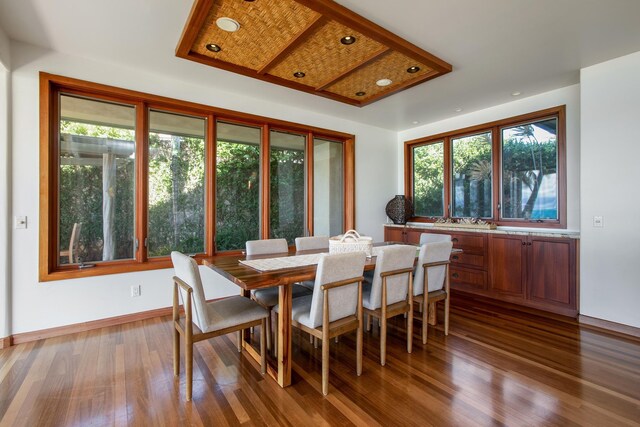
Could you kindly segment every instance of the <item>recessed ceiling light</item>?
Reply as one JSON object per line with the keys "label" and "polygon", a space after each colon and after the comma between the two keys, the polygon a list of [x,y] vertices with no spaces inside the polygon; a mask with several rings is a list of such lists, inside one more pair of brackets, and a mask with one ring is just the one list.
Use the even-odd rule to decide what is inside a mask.
{"label": "recessed ceiling light", "polygon": [[419,123],[419,121],[413,121],[412,124],[414,124],[414,125]]}
{"label": "recessed ceiling light", "polygon": [[305,77],[306,74],[304,72],[298,71],[293,73],[293,76],[297,78],[301,78]]}
{"label": "recessed ceiling light", "polygon": [[455,112],[462,112],[463,110],[463,108],[459,107],[455,109]]}
{"label": "recessed ceiling light", "polygon": [[234,32],[240,29],[240,24],[236,21],[233,19],[226,17],[221,17],[216,20],[216,25],[221,29],[224,31],[230,32]]}
{"label": "recessed ceiling light", "polygon": [[340,39],[341,43],[345,45],[350,45],[356,42],[356,38],[353,36],[346,36]]}
{"label": "recessed ceiling light", "polygon": [[522,95],[521,94],[521,92],[517,91],[515,91],[510,94],[515,97],[516,96]]}
{"label": "recessed ceiling light", "polygon": [[413,73],[411,74],[418,72],[420,69],[420,67],[416,66],[412,66],[405,70],[409,73]]}
{"label": "recessed ceiling light", "polygon": [[392,82],[392,80],[388,79],[381,79],[376,82],[376,85],[382,87],[390,85]]}
{"label": "recessed ceiling light", "polygon": [[361,96],[367,95],[366,94],[366,92],[362,91],[358,91],[360,92],[356,92],[355,95],[360,97]]}
{"label": "recessed ceiling light", "polygon": [[219,52],[221,51],[221,47],[219,45],[215,44],[208,44],[204,47],[206,47],[206,49],[212,52]]}

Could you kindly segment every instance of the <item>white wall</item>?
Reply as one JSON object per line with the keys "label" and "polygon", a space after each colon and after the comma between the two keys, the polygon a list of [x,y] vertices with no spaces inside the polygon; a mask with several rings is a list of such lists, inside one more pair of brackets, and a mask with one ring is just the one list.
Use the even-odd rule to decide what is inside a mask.
{"label": "white wall", "polygon": [[0,338],[10,336],[10,316],[11,308],[10,301],[11,297],[10,293],[9,240],[10,221],[9,216],[9,198],[10,192],[9,179],[10,167],[9,124],[10,110],[9,106],[10,98],[10,41],[0,26],[0,296],[1,300],[0,305]]}
{"label": "white wall", "polygon": [[[351,133],[356,134],[356,225],[361,232],[382,240],[385,203],[395,194],[397,169],[390,160],[396,157],[396,133],[336,117],[318,115],[297,107],[261,101],[250,97],[225,92],[211,85],[190,83],[111,64],[102,63],[45,50],[26,44],[12,43],[12,72],[13,150],[12,161],[13,215],[25,215],[29,217],[29,228],[25,230],[14,230],[12,244],[13,290],[13,334],[170,306],[172,270],[162,270],[42,283],[38,283],[38,172],[38,72],[43,71],[155,94]],[[238,288],[203,268],[207,296],[211,298],[238,292]],[[130,285],[142,284],[142,297],[134,298],[129,297]]]}
{"label": "white wall", "polygon": [[[640,138],[637,133],[640,120],[640,52],[629,55],[581,70],[581,109],[582,113],[581,178],[581,314],[640,328],[640,275],[637,270],[640,257],[640,222],[637,215],[640,210]],[[595,215],[604,217],[604,228],[593,228],[593,219]]]}
{"label": "white wall", "polygon": [[410,140],[473,126],[561,105],[566,105],[567,195],[567,230],[579,230],[580,224],[580,101],[580,92],[579,85],[574,85],[508,103],[469,113],[403,131],[398,134],[398,145],[397,160],[398,166],[397,186],[398,194],[404,194],[404,142]]}

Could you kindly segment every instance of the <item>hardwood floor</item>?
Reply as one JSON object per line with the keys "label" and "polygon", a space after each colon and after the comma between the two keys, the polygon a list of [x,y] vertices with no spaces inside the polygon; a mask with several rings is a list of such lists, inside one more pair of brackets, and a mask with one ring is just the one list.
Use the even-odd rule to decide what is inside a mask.
{"label": "hardwood floor", "polygon": [[513,311],[502,306],[453,295],[450,336],[444,337],[441,327],[430,327],[427,347],[421,345],[419,320],[415,322],[413,354],[407,354],[404,323],[401,317],[390,322],[386,367],[379,366],[378,329],[365,333],[363,375],[355,376],[355,333],[331,343],[330,388],[327,398],[321,395],[321,348],[314,349],[307,336],[294,330],[294,385],[282,390],[271,378],[261,376],[255,362],[237,352],[234,334],[195,344],[193,402],[184,402],[184,368],[178,380],[172,374],[171,324],[169,316],[17,345],[0,351],[0,426],[82,426],[139,425],[150,426],[217,425],[447,425],[640,425],[640,342],[587,328],[563,317],[545,318],[534,312]]}

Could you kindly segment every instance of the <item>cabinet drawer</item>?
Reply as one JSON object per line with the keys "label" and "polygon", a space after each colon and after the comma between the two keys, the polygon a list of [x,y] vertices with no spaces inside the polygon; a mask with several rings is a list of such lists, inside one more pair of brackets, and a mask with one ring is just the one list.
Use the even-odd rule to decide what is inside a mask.
{"label": "cabinet drawer", "polygon": [[482,235],[474,235],[452,234],[453,247],[462,249],[466,252],[469,252],[483,254],[485,246],[485,237]]}
{"label": "cabinet drawer", "polygon": [[451,284],[456,287],[463,288],[479,289],[483,290],[486,289],[487,279],[487,275],[485,271],[468,269],[452,266],[450,269],[450,276]]}
{"label": "cabinet drawer", "polygon": [[466,253],[456,253],[452,254],[450,259],[452,264],[461,264],[480,268],[484,268],[484,256],[482,255]]}

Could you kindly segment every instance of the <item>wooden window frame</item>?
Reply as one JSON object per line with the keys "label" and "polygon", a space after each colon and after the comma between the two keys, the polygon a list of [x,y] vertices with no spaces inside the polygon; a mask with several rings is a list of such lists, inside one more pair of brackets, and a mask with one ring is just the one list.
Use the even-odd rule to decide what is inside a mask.
{"label": "wooden window frame", "polygon": [[[566,147],[566,105],[554,107],[500,120],[407,141],[404,144],[404,187],[406,195],[413,201],[413,148],[420,146],[443,142],[444,146],[444,204],[445,218],[451,217],[452,193],[451,181],[452,171],[452,140],[481,133],[491,133],[492,137],[492,217],[487,219],[501,226],[510,226],[565,229],[567,224]],[[501,135],[502,129],[542,120],[548,118],[557,118],[558,124],[556,139],[557,143],[558,219],[554,220],[534,220],[506,219],[502,218],[499,206],[502,202],[501,186],[502,178],[502,144]],[[416,222],[435,222],[439,217],[431,217],[413,216],[409,221]]]}
{"label": "wooden window frame", "polygon": [[[204,258],[216,255],[215,243],[216,129],[217,120],[262,128],[263,162],[269,160],[269,129],[275,129],[298,133],[307,137],[307,188],[306,201],[308,212],[307,230],[309,234],[313,234],[313,154],[311,150],[314,138],[325,138],[343,144],[344,204],[344,230],[355,227],[355,136],[351,134],[175,99],[42,72],[39,79],[40,93],[40,163],[39,278],[41,282],[168,268],[172,266],[169,256],[148,258],[144,243],[147,236],[148,216],[148,146],[149,110],[155,110],[206,118],[205,162],[205,252],[194,257],[200,262]],[[83,96],[88,98],[132,105],[136,107],[135,237],[139,243],[133,259],[101,262],[90,268],[81,269],[74,265],[59,265],[58,231],[59,121],[59,93]],[[261,236],[267,239],[269,232],[269,187],[268,167],[260,175],[265,187],[261,195]],[[233,254],[239,251],[225,251],[220,254]]]}

